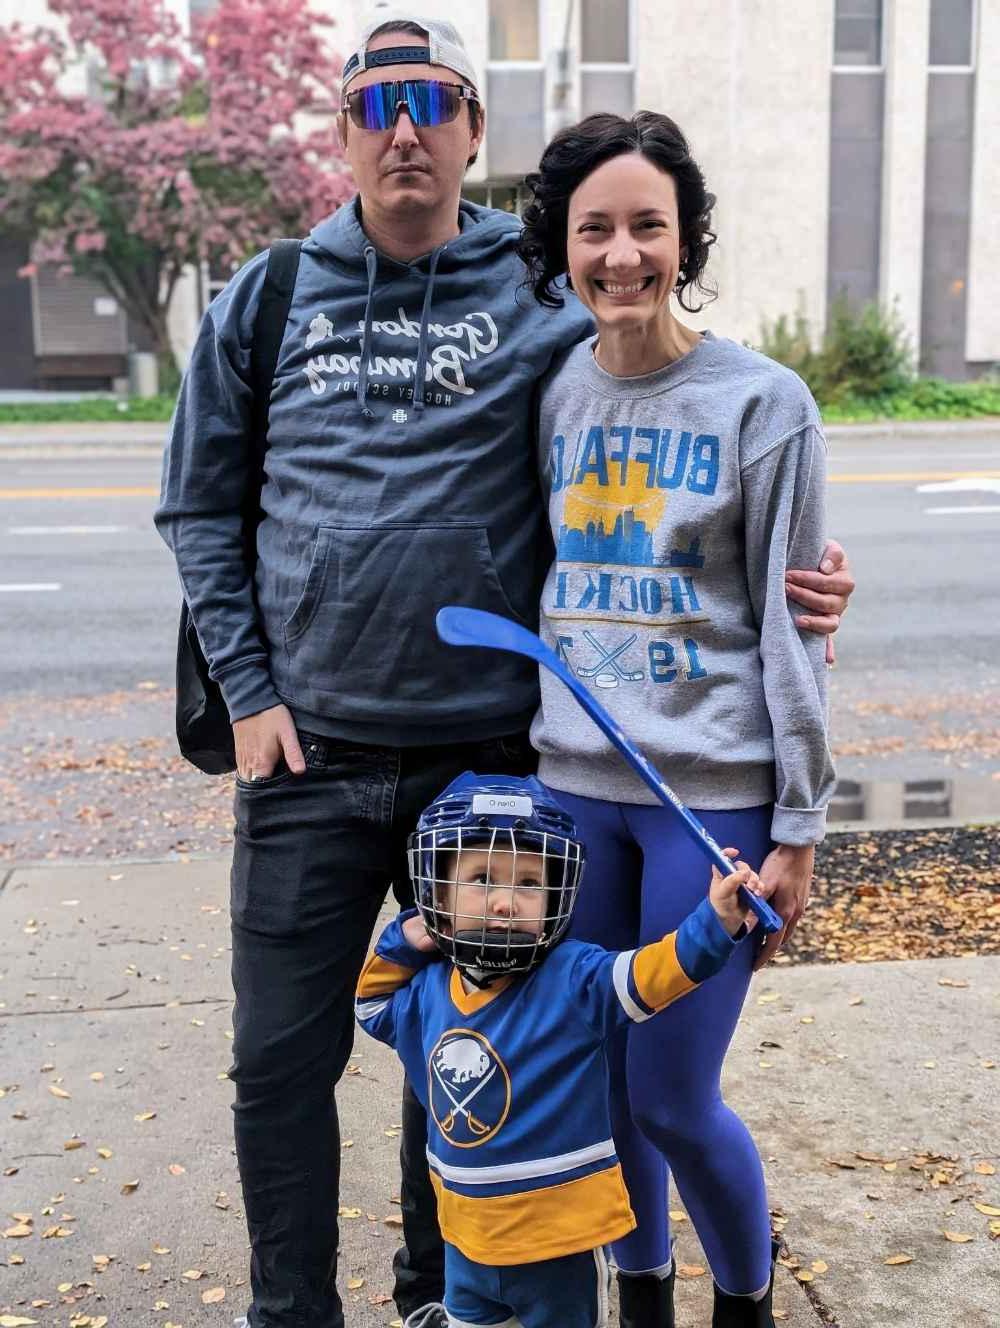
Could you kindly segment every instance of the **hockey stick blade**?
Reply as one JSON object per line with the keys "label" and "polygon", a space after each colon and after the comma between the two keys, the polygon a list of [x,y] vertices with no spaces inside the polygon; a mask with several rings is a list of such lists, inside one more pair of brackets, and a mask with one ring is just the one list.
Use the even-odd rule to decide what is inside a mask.
{"label": "hockey stick blade", "polygon": [[[663,804],[673,808],[689,834],[713,864],[724,874],[731,874],[732,864],[705,827],[681,801],[656,769],[626,735],[614,719],[539,637],[513,621],[485,611],[457,606],[447,606],[437,611],[436,624],[439,638],[452,645],[499,649],[527,657],[549,669],[573,694],[576,700]],[[741,887],[741,901],[754,911],[764,931],[772,933],[782,930],[784,922],[767,902]]]}

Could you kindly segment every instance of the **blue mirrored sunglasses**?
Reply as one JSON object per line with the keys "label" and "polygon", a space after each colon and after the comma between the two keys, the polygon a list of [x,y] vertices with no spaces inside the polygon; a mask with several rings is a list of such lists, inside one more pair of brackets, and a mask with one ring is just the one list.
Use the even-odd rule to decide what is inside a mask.
{"label": "blue mirrored sunglasses", "polygon": [[360,128],[377,131],[389,129],[394,125],[400,109],[404,107],[415,127],[431,127],[452,121],[457,117],[462,101],[478,102],[478,95],[473,87],[432,80],[401,80],[377,83],[347,94],[342,102],[342,110],[349,114],[353,123]]}

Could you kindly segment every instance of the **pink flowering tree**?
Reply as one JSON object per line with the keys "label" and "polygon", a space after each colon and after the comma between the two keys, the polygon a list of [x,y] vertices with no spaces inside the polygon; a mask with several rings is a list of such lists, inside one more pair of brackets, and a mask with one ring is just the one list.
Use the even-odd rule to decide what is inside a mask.
{"label": "pink flowering tree", "polygon": [[[341,63],[328,45],[332,20],[308,10],[306,0],[222,0],[184,32],[165,0],[49,0],[48,9],[63,19],[63,31],[14,25],[0,29],[0,227],[34,236],[34,261],[54,264],[98,280],[147,332],[169,381],[177,375],[167,333],[167,309],[184,266],[201,261],[236,265],[280,235],[301,235],[353,192],[335,130]],[[88,95],[67,94],[65,74],[75,66],[89,70]]]}

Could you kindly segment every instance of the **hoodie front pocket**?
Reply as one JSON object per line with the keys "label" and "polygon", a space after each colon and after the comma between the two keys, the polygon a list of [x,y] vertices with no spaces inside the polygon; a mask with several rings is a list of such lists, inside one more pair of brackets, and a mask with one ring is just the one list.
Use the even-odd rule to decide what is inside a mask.
{"label": "hoodie front pocket", "polygon": [[311,692],[334,693],[338,715],[372,714],[373,702],[385,711],[417,702],[445,714],[458,703],[466,707],[479,696],[495,705],[497,690],[523,680],[525,667],[512,657],[495,653],[462,651],[446,645],[437,638],[434,620],[438,608],[450,603],[485,609],[520,621],[500,582],[485,525],[392,525],[373,527],[324,526],[318,529],[311,559],[299,599],[283,628],[292,693],[305,705]]}

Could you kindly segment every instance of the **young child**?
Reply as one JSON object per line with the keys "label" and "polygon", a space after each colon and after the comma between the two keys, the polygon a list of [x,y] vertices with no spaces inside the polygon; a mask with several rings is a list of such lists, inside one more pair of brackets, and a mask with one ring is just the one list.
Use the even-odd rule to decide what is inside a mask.
{"label": "young child", "polygon": [[644,1021],[719,971],[746,934],[747,910],[738,897],[739,885],[763,895],[759,878],[742,862],[725,879],[714,869],[707,899],[673,933],[635,951],[619,953],[562,938],[569,924],[584,864],[573,821],[537,779],[463,774],[425,810],[410,841],[409,856],[417,908],[387,925],[359,980],[356,1017],[369,1034],[395,1047],[428,1114],[428,1157],[445,1245],[445,1310],[450,1328],[492,1325],[514,1328],[589,1328],[605,1323],[607,1269],[602,1247],[636,1226],[611,1135],[604,1041],[631,1021]]}

